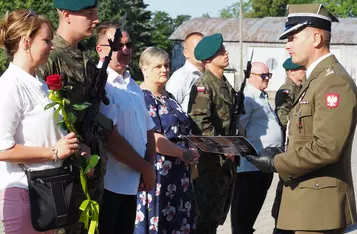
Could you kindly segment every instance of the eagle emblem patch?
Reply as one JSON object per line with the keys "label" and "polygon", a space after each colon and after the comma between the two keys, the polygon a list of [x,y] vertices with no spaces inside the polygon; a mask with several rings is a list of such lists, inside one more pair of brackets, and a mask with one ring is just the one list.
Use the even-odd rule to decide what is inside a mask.
{"label": "eagle emblem patch", "polygon": [[326,96],[326,106],[329,108],[334,108],[338,107],[339,103],[339,94],[333,93],[327,93]]}

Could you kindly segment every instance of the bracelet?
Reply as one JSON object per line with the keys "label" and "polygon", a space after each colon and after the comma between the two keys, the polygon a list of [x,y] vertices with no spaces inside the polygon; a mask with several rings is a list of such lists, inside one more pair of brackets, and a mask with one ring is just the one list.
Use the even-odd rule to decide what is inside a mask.
{"label": "bracelet", "polygon": [[53,147],[52,149],[52,153],[54,156],[54,160],[52,161],[57,162],[59,159],[58,154],[58,150],[57,149]]}

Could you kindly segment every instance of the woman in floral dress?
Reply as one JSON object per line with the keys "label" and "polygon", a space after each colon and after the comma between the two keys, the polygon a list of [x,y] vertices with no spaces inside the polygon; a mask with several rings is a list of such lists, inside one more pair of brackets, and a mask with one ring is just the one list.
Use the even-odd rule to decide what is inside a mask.
{"label": "woman in floral dress", "polygon": [[187,150],[185,142],[179,136],[189,134],[191,122],[187,114],[182,109],[169,92],[165,91],[164,86],[168,80],[169,68],[169,55],[164,51],[155,47],[148,47],[142,54],[140,58],[140,66],[144,75],[144,81],[141,86],[143,90],[146,104],[149,112],[155,124],[155,134],[157,155],[155,165],[157,174],[156,187],[153,191],[147,192],[143,191],[138,194],[136,226],[135,234],[146,234],[161,233],[166,234],[194,233],[195,225],[195,216],[192,185],[189,163],[192,162],[197,155],[197,151],[191,148]]}

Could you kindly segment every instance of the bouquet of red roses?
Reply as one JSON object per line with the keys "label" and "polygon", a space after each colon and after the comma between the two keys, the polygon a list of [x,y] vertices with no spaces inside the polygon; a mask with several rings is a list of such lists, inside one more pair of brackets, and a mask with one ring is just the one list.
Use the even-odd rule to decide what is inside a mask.
{"label": "bouquet of red roses", "polygon": [[[70,100],[62,96],[62,91],[68,90],[72,90],[72,86],[63,86],[62,77],[58,74],[54,74],[46,77],[46,82],[49,87],[49,98],[52,102],[45,106],[45,110],[52,108],[56,108],[55,112],[54,117],[59,127],[70,132],[74,132],[79,140],[82,141],[81,137],[76,130],[74,126],[77,119],[74,113],[67,109],[72,109],[77,111],[81,111],[87,109],[92,103],[85,102],[81,104],[71,104]],[[80,169],[80,178],[83,191],[86,197],[86,200],[84,200],[79,208],[82,212],[80,217],[80,221],[84,223],[84,227],[87,229],[89,234],[93,234],[96,230],[98,233],[99,208],[99,204],[95,201],[91,200],[88,192],[87,187],[86,177],[90,171],[98,162],[100,158],[98,155],[92,155],[88,158],[82,157],[83,161],[82,166]],[[66,108],[66,106],[71,106],[71,108]],[[60,113],[62,117],[60,120]]]}

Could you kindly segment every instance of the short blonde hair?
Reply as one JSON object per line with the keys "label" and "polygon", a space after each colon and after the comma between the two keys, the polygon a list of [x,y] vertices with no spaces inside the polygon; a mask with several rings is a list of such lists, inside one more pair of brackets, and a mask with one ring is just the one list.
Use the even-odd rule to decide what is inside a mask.
{"label": "short blonde hair", "polygon": [[150,65],[156,62],[160,62],[162,61],[169,60],[169,56],[167,52],[162,49],[152,46],[147,48],[142,52],[142,53],[139,60],[139,65],[141,68],[146,65]]}
{"label": "short blonde hair", "polygon": [[13,11],[11,13],[7,12],[1,20],[0,23],[0,47],[5,49],[7,55],[12,58],[18,49],[19,43],[22,37],[33,37],[41,27],[44,22],[50,27],[52,33],[53,27],[51,21],[47,18],[41,15],[37,15],[31,10],[22,9]]}

